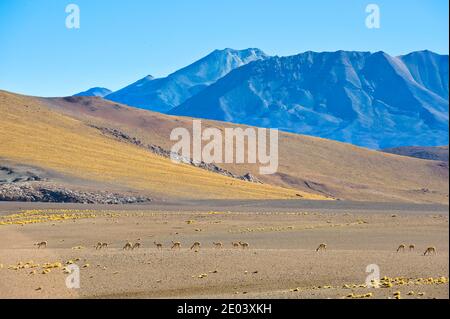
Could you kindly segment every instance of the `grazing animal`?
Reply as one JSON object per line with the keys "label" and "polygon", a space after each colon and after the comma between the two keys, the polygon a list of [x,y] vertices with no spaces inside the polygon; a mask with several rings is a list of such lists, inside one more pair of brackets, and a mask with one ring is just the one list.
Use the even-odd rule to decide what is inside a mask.
{"label": "grazing animal", "polygon": [[234,248],[238,248],[240,246],[239,242],[233,242],[231,243]]}
{"label": "grazing animal", "polygon": [[108,248],[109,244],[109,243],[98,242],[95,246],[94,246],[96,250],[102,249],[104,248]]}
{"label": "grazing animal", "polygon": [[181,243],[179,242],[173,242],[172,240],[172,245],[171,249],[177,248],[180,249],[181,247]]}
{"label": "grazing animal", "polygon": [[400,245],[399,246],[397,249],[397,252],[404,251],[406,246],[404,244],[402,244]]}
{"label": "grazing animal", "polygon": [[410,244],[409,247],[409,251],[414,251],[415,247],[415,245],[414,244]]}
{"label": "grazing animal", "polygon": [[124,245],[123,250],[128,250],[132,249],[133,245],[129,242],[128,242]]}
{"label": "grazing animal", "polygon": [[220,242],[213,242],[213,244],[215,247],[216,248],[222,248],[223,246],[224,245]]}
{"label": "grazing animal", "polygon": [[141,247],[141,243],[138,242],[134,244],[131,248],[132,250],[137,249]]}
{"label": "grazing animal", "polygon": [[249,244],[248,243],[239,241],[239,245],[244,249],[249,248]]}
{"label": "grazing animal", "polygon": [[326,250],[327,246],[327,244],[323,243],[322,243],[317,247],[316,252],[323,250]]}
{"label": "grazing animal", "polygon": [[42,246],[43,247],[46,248],[47,246],[47,241],[44,241],[40,242],[33,244],[38,247],[39,250]]}
{"label": "grazing animal", "polygon": [[436,248],[434,247],[428,247],[425,251],[423,255],[426,256],[424,255],[428,255],[432,254],[436,255]]}
{"label": "grazing animal", "polygon": [[158,249],[162,249],[163,245],[160,243],[154,242],[154,244],[157,248]]}

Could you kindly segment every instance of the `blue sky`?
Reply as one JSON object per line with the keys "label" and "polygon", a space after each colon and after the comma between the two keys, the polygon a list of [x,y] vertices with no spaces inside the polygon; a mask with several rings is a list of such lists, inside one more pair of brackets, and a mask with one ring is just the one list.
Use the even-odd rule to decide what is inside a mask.
{"label": "blue sky", "polygon": [[[57,96],[70,95],[94,86],[102,86],[116,90],[148,74],[158,77],[166,75],[201,58],[215,49],[257,47],[271,55],[290,55],[310,50],[317,51],[353,50],[376,51],[382,50],[394,55],[404,54],[416,50],[426,49],[448,55],[448,0],[220,0],[70,0],[0,0],[0,89],[32,95],[45,96]],[[365,9],[369,3],[379,4],[381,12],[381,29],[368,29],[365,25],[366,14]],[[70,2],[79,5],[81,22],[80,29],[67,29],[65,25],[66,13],[65,8]]]}

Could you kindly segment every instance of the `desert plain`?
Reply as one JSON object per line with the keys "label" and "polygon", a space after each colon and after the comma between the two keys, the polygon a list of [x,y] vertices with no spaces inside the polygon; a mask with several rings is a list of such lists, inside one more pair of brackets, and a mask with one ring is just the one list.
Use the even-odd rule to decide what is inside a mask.
{"label": "desert plain", "polygon": [[[0,298],[275,298],[410,299],[449,298],[449,224],[448,206],[431,204],[397,204],[339,201],[215,201],[164,202],[141,205],[98,205],[31,203],[0,203]],[[80,289],[68,289],[65,280],[71,275],[68,265],[76,265],[79,269]],[[379,269],[378,289],[367,286],[366,279],[374,270],[373,265]],[[127,242],[140,243],[140,247],[133,249],[123,249]],[[435,247],[437,253],[424,256],[427,247]],[[107,243],[108,247],[96,249],[97,242]],[[315,251],[321,243],[326,243],[326,250]],[[48,244],[40,249],[35,244],[44,241]],[[173,242],[180,242],[181,248],[172,248]],[[233,248],[232,242],[248,243]],[[406,246],[404,251],[396,251],[401,243]],[[200,242],[200,247],[191,248],[195,242]],[[162,244],[161,250],[154,243]]]}

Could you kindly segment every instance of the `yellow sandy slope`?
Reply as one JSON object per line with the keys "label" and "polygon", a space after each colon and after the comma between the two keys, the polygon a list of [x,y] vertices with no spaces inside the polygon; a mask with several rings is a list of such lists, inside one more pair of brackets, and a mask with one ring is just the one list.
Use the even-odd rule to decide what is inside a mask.
{"label": "yellow sandy slope", "polygon": [[291,189],[263,184],[250,183],[229,178],[187,165],[173,163],[169,160],[155,155],[143,149],[113,140],[100,134],[98,130],[89,127],[80,121],[53,111],[38,99],[0,91],[0,157],[57,171],[74,177],[97,181],[102,181],[138,190],[142,190],[156,196],[184,198],[202,198],[206,199],[217,198],[252,199],[263,198],[298,198],[297,194],[312,199],[324,199],[319,195],[315,195]]}
{"label": "yellow sandy slope", "polygon": [[[384,153],[330,140],[320,138],[280,132],[279,137],[279,165],[278,172],[272,175],[259,175],[258,166],[247,164],[220,164],[221,167],[239,175],[249,172],[267,184],[300,190],[308,193],[325,194],[338,199],[365,201],[439,203],[448,205],[449,186],[448,181],[448,164],[436,161],[424,160]],[[117,129],[148,144],[154,144],[169,150],[173,143],[169,138],[171,130],[176,127],[183,127],[192,130],[192,118],[169,116],[145,110],[129,107],[99,98],[85,97],[76,99],[52,98],[40,100],[57,112],[90,124]],[[230,123],[202,120],[202,127],[214,127],[223,130],[228,127],[237,127],[238,125]]]}

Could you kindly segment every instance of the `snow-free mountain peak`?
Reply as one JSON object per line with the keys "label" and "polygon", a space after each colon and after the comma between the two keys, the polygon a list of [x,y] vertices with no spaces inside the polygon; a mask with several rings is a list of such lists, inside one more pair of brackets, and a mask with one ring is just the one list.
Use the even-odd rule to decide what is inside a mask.
{"label": "snow-free mountain peak", "polygon": [[126,104],[155,111],[165,112],[179,105],[189,98],[198,93],[227,74],[234,69],[254,61],[267,58],[263,51],[252,48],[251,49],[239,50],[227,49],[214,51],[208,55],[190,65],[175,72],[164,78],[152,79],[144,78],[122,89],[107,96],[107,99]]}
{"label": "snow-free mountain peak", "polygon": [[111,93],[112,93],[112,91],[106,88],[100,87],[95,87],[86,91],[78,93],[72,96],[94,96],[103,97]]}

